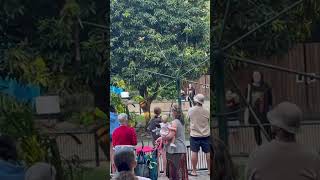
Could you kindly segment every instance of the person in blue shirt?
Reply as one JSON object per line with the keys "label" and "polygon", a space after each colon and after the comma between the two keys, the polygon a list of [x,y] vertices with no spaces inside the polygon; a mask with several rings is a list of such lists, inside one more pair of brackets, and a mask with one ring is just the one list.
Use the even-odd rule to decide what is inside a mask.
{"label": "person in blue shirt", "polygon": [[25,172],[25,168],[22,166],[18,164],[17,157],[18,157],[17,152],[15,141],[10,137],[5,135],[0,135],[0,179],[3,180],[24,180]]}
{"label": "person in blue shirt", "polygon": [[116,128],[118,128],[120,125],[120,123],[118,119],[118,116],[114,107],[115,106],[110,106],[110,156],[112,167],[112,172],[115,172],[114,162],[113,157],[112,140],[112,134]]}

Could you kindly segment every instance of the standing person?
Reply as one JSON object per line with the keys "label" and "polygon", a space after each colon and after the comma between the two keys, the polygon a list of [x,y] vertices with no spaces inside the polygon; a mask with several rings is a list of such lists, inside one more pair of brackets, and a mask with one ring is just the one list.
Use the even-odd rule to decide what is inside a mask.
{"label": "standing person", "polygon": [[[118,116],[114,107],[115,106],[110,106],[110,155],[111,163],[112,165],[114,164],[113,161],[113,157],[112,140],[112,134],[116,128],[118,128],[120,125],[120,123],[118,119]],[[112,171],[111,173],[115,172],[115,170],[114,166],[112,166],[110,167],[112,167],[111,171]]]}
{"label": "standing person", "polygon": [[181,98],[184,102],[186,99],[186,95],[184,90],[181,90]]}
{"label": "standing person", "polygon": [[190,121],[190,145],[192,153],[191,157],[192,167],[192,171],[189,175],[193,176],[197,176],[196,167],[197,167],[198,159],[198,153],[200,150],[200,146],[202,150],[206,155],[207,162],[209,171],[210,169],[210,129],[209,122],[210,112],[203,107],[204,101],[205,96],[201,94],[197,94],[194,99],[195,105],[195,106],[190,109],[189,108],[188,114]]}
{"label": "standing person", "polygon": [[[174,119],[172,122],[172,127],[176,129],[175,138],[175,143],[176,147],[171,147],[169,144],[165,145],[167,161],[167,176],[168,176],[170,180],[188,180],[187,163],[186,151],[185,138],[185,131],[182,110],[175,104],[172,108],[172,115]],[[157,143],[158,144],[164,140],[170,140],[174,137],[172,135],[175,133],[169,133],[166,137],[162,137],[158,138]]]}
{"label": "standing person", "polygon": [[236,127],[236,126],[240,126],[240,102],[239,97],[236,93],[231,90],[228,90],[226,93],[226,107],[227,113],[233,113],[226,116],[228,122],[228,126],[232,126],[229,131],[233,142],[236,146],[240,148],[240,152],[242,152],[242,151],[239,135],[239,131]]}
{"label": "standing person", "polygon": [[120,123],[120,127],[116,128],[114,131],[112,135],[112,143],[113,147],[120,145],[129,145],[136,146],[137,144],[137,136],[134,128],[128,126],[128,118],[127,114],[123,113],[120,113],[118,117]]}
{"label": "standing person", "polygon": [[157,107],[155,107],[154,110],[154,116],[150,121],[148,125],[147,130],[152,136],[153,141],[153,145],[155,145],[155,141],[160,137],[159,130],[160,132],[160,124],[162,120],[161,117],[161,108]]}
{"label": "standing person", "polygon": [[11,137],[3,135],[0,135],[0,179],[3,180],[24,180],[25,172],[25,168],[20,165],[19,164],[17,159],[18,155],[15,142]]}
{"label": "standing person", "polygon": [[[268,113],[272,106],[272,91],[270,87],[264,80],[262,73],[258,71],[254,71],[252,77],[252,81],[249,85],[248,83],[247,94],[247,100],[249,104],[250,104],[257,115],[258,118],[260,119],[262,124],[268,124],[263,126],[270,138],[271,136],[271,129],[266,115]],[[255,125],[254,128],[254,132],[255,138],[257,145],[261,145],[262,143],[261,130],[255,118],[251,115],[250,114],[252,113],[246,113],[245,117],[246,123],[248,120],[250,124]],[[248,109],[245,111],[249,112]]]}
{"label": "standing person", "polygon": [[246,172],[246,179],[251,180],[320,180],[320,157],[316,151],[312,152],[303,145],[296,142],[296,135],[299,131],[302,118],[302,111],[297,105],[287,102],[283,102],[277,106],[268,114],[268,118],[272,126],[272,132],[275,136],[275,139],[257,148],[257,151],[250,155]]}
{"label": "standing person", "polygon": [[190,106],[191,108],[193,106],[194,98],[196,91],[195,93],[195,88],[191,85],[193,84],[189,84],[188,89],[187,93],[188,91],[188,98]]}
{"label": "standing person", "polygon": [[[147,129],[152,136],[153,142],[152,140],[154,147],[156,141],[160,136],[160,130],[161,126],[160,125],[162,122],[161,112],[161,108],[157,107],[155,107],[154,110],[154,116],[150,121],[148,126]],[[164,162],[166,160],[165,155],[163,152],[157,152],[158,156],[161,155],[163,160],[164,167],[164,175],[166,171],[165,167],[166,163],[167,162]],[[158,166],[158,173],[160,176],[160,166]],[[158,159],[159,161],[159,158]]]}

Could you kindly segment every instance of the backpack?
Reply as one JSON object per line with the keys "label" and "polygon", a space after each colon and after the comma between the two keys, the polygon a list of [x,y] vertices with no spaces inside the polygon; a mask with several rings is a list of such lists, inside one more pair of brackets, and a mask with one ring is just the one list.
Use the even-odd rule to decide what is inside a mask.
{"label": "backpack", "polygon": [[148,130],[150,134],[151,134],[154,141],[160,137],[160,127],[161,119],[160,117],[156,117],[152,119],[151,120],[148,126]]}

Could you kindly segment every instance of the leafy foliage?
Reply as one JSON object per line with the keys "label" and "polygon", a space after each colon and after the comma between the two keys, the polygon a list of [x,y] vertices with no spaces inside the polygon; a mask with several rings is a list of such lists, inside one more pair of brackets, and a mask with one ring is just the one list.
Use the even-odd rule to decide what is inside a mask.
{"label": "leafy foliage", "polygon": [[118,114],[119,113],[126,113],[125,105],[123,103],[121,99],[118,95],[111,93],[111,106],[112,104],[115,108]]}
{"label": "leafy foliage", "polygon": [[0,68],[3,76],[10,76],[27,83],[31,83],[39,85],[47,92],[54,93],[70,93],[91,88],[91,84],[105,78],[107,67],[107,57],[106,34],[105,30],[83,24],[82,21],[92,21],[90,22],[105,25],[105,17],[106,7],[102,1],[92,2],[84,0],[78,1],[71,0],[63,1],[57,1],[53,6],[51,1],[46,0],[36,4],[31,1],[27,1],[13,0],[15,1],[4,0],[0,9],[0,38],[1,42],[0,47]]}
{"label": "leafy foliage", "polygon": [[[265,26],[257,31],[234,46],[229,50],[232,54],[243,57],[264,57],[286,52],[295,43],[305,41],[310,37],[313,25],[320,16],[320,4],[315,0],[307,0],[293,9],[292,9],[285,14],[281,16],[270,24]],[[260,24],[273,17],[278,13],[294,3],[290,0],[267,1],[255,0],[246,0],[242,1],[234,0],[230,0],[230,6],[229,15],[227,19],[223,37],[222,46],[226,45],[256,27]],[[221,1],[216,1],[216,15],[214,18],[214,34],[220,34],[224,16],[228,1]],[[214,42],[218,42],[219,36],[214,37]]]}
{"label": "leafy foliage", "polygon": [[[140,94],[147,101],[151,101],[156,98],[153,93],[158,91],[160,86],[176,80],[150,73],[143,70],[170,75],[175,77],[186,72],[209,57],[209,16],[208,1],[204,0],[198,1],[187,1],[169,0],[161,1],[151,0],[117,1],[111,1],[111,73],[116,74],[126,81],[127,84],[138,90]],[[207,71],[206,67],[204,64],[185,76],[187,78],[196,78]]]}

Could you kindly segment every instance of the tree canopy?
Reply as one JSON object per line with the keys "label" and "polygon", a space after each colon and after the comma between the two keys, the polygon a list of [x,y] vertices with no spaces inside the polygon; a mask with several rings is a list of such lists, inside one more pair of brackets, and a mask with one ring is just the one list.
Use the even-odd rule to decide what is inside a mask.
{"label": "tree canopy", "polygon": [[107,29],[98,28],[87,23],[106,25],[106,18],[107,8],[105,1],[71,0],[59,0],[54,2],[46,0],[40,2],[17,0],[2,0],[0,8],[0,68],[2,77],[11,77],[25,83],[30,83],[41,86],[43,93],[69,94],[86,90],[90,92],[95,92],[98,83],[103,84],[103,91],[99,92],[106,92],[105,88],[108,56],[107,55]]}
{"label": "tree canopy", "polygon": [[[192,72],[186,74],[183,78],[193,79],[198,77],[208,71],[209,61],[198,67],[198,64],[209,58],[209,0],[188,1],[168,0],[161,1],[155,0],[144,0],[122,1],[112,0],[111,5],[111,73],[116,75],[125,80],[128,85],[138,90],[143,97],[149,101],[155,100],[156,95],[152,92],[157,92],[162,86],[170,82],[175,81],[175,78],[164,77],[150,72],[164,74],[176,77],[185,73],[190,69],[195,68]],[[171,89],[176,84],[172,83]]]}
{"label": "tree canopy", "polygon": [[[231,53],[242,56],[257,57],[264,57],[286,52],[294,43],[306,41],[311,35],[312,29],[316,20],[319,20],[320,14],[320,4],[315,0],[307,0],[302,3],[281,16],[270,24],[265,26],[238,43],[230,49]],[[278,13],[298,1],[286,0],[230,0],[230,7],[223,36],[222,47],[226,45],[256,27],[260,24],[273,17]],[[214,41],[218,42],[228,1],[226,0],[216,1],[216,15],[214,18],[214,34],[216,35]]]}

